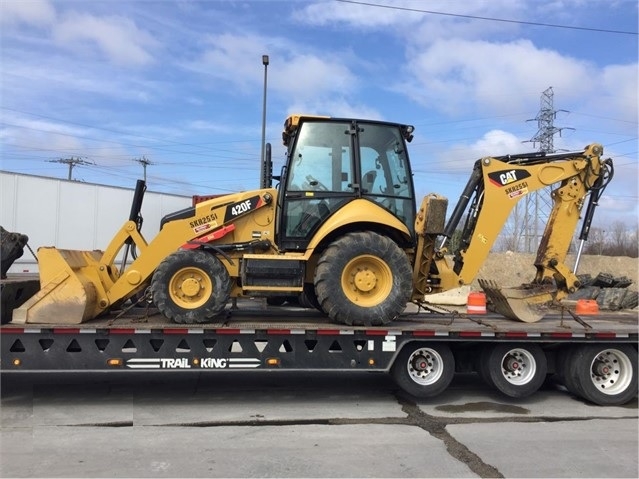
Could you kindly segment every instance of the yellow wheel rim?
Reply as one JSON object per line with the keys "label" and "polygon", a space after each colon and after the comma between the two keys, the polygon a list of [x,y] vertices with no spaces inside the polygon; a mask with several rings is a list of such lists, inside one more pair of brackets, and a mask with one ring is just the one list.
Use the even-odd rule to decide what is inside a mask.
{"label": "yellow wheel rim", "polygon": [[211,295],[213,290],[213,282],[207,273],[202,269],[195,267],[186,267],[177,271],[170,280],[169,287],[169,294],[172,301],[178,306],[185,309],[194,309],[204,305]]}
{"label": "yellow wheel rim", "polygon": [[349,301],[361,307],[372,307],[381,303],[388,297],[392,290],[393,276],[390,268],[384,261],[377,257],[372,255],[360,255],[350,260],[342,272],[341,281],[342,290]]}

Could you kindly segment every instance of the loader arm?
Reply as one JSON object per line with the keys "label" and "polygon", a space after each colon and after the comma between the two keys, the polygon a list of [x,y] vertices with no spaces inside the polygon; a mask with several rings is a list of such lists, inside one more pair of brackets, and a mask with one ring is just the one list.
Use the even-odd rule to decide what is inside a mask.
{"label": "loader arm", "polygon": [[[200,243],[207,244],[213,239],[218,240],[235,230],[230,225],[243,217],[253,213],[257,210],[272,204],[276,194],[275,190],[259,190],[229,195],[206,201],[166,217],[158,234],[147,244],[143,237],[134,228],[130,221],[123,226],[104,253],[104,265],[112,265],[119,250],[129,236],[140,250],[138,256],[104,292],[107,299],[106,308],[129,296],[149,279],[162,260],[167,256],[182,247],[190,248],[193,241],[196,246]],[[103,283],[108,284],[111,277],[103,275]],[[105,268],[106,271],[113,268]]]}
{"label": "loader arm", "polygon": [[[164,258],[193,241],[201,248],[213,241],[231,244],[235,247],[247,247],[246,243],[236,242],[234,225],[254,216],[258,218],[267,217],[262,223],[272,222],[273,210],[277,192],[274,188],[232,194],[206,201],[169,215],[165,217],[159,233],[148,243],[140,232],[141,220],[138,214],[142,199],[136,194],[130,218],[116,233],[104,251],[65,250],[52,247],[38,249],[41,290],[14,312],[14,322],[25,323],[47,323],[64,318],[64,322],[76,324],[93,319],[141,291],[148,285],[152,275]],[[122,250],[126,256],[130,248],[134,251],[132,262],[127,265],[125,260],[119,268],[115,261]],[[271,242],[255,240],[263,247]]]}
{"label": "loader arm", "polygon": [[[464,191],[441,235],[445,237],[438,248],[433,238],[433,228],[427,229],[417,223],[418,239],[416,270],[421,270],[412,299],[424,293],[444,291],[471,283],[482,266],[514,207],[526,195],[558,183],[559,186],[551,192],[553,206],[540,243],[535,261],[536,273],[531,283],[508,291],[489,281],[479,282],[504,316],[528,322],[540,319],[536,306],[562,299],[579,287],[577,277],[565,264],[565,259],[580,217],[580,213],[588,195],[594,189],[601,190],[611,177],[612,161],[600,159],[604,148],[598,144],[590,144],[583,152],[549,155],[539,153],[492,158],[488,157],[478,160]],[[455,252],[451,263],[447,257],[446,243],[452,236],[464,216],[465,220],[459,248]],[[535,314],[527,307],[535,304]],[[592,217],[588,214],[588,228]],[[519,303],[509,308],[509,303]]]}

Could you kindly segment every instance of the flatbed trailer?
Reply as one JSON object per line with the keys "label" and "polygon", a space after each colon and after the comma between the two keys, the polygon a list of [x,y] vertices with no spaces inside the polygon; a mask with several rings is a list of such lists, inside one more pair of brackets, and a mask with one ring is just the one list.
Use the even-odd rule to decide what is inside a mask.
{"label": "flatbed trailer", "polygon": [[523,397],[533,394],[550,374],[556,374],[571,393],[599,405],[625,404],[637,395],[638,310],[622,312],[601,311],[596,315],[578,317],[570,307],[549,314],[537,323],[516,322],[493,313],[469,314],[462,307],[422,311],[409,304],[403,315],[386,327],[370,327],[337,325],[315,310],[292,306],[268,306],[265,300],[241,300],[229,306],[215,322],[182,326],[171,322],[151,307],[116,312],[82,324],[4,324],[0,327],[1,353],[0,372],[5,373],[103,371],[217,371],[221,370],[362,371],[390,373],[401,388],[416,397],[432,397],[445,390],[456,372],[477,372],[491,386],[510,397]]}

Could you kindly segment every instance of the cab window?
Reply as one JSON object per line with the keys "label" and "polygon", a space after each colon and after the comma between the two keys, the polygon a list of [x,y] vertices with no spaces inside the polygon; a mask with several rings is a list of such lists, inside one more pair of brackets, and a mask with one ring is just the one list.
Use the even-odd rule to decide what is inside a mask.
{"label": "cab window", "polygon": [[414,226],[415,205],[412,181],[405,149],[405,144],[398,128],[390,128],[384,125],[366,124],[360,124],[359,141],[360,146],[361,180],[362,196],[374,201],[390,211],[396,216],[412,231]]}

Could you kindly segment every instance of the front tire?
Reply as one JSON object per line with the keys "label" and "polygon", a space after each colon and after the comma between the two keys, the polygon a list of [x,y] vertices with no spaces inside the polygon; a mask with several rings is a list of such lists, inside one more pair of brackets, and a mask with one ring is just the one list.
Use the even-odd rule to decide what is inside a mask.
{"label": "front tire", "polygon": [[412,292],[412,272],[408,258],[402,249],[389,238],[373,232],[358,232],[348,234],[334,241],[320,257],[315,274],[315,291],[321,308],[335,322],[350,325],[377,326],[389,323],[403,312]]}
{"label": "front tire", "polygon": [[151,290],[154,303],[162,314],[177,323],[202,323],[209,322],[224,309],[230,296],[231,282],[227,270],[218,258],[202,250],[180,250],[166,257],[161,263],[155,272],[151,283]]}
{"label": "front tire", "polygon": [[542,386],[546,378],[547,370],[547,360],[544,352],[538,344],[498,344],[494,346],[487,346],[482,352],[480,359],[480,375],[488,385],[496,389],[505,395],[514,398],[523,398],[533,394]]}
{"label": "front tire", "polygon": [[450,384],[454,376],[455,368],[454,357],[449,347],[445,344],[432,343],[432,344],[413,343],[405,345],[392,365],[391,374],[398,386],[409,394],[418,398],[426,398],[435,396],[443,392]]}

